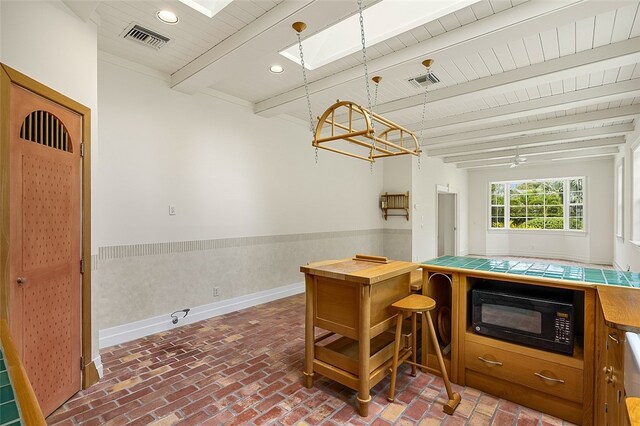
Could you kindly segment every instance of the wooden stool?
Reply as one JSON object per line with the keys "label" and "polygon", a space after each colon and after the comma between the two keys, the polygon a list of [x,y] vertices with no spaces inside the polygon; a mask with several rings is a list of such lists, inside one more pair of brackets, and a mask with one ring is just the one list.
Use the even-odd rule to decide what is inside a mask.
{"label": "wooden stool", "polygon": [[[447,414],[452,415],[457,407],[461,400],[461,396],[456,392],[452,391],[451,386],[437,339],[432,320],[428,312],[434,309],[436,305],[434,300],[426,296],[416,294],[412,294],[390,305],[400,311],[397,316],[394,352],[391,370],[391,381],[388,399],[390,402],[394,401],[395,387],[397,375],[397,368],[402,362],[406,362],[412,366],[412,376],[416,376],[416,367],[426,368],[426,366],[416,363],[416,356],[417,338],[416,315],[422,313],[422,325],[423,329],[428,326],[431,338],[433,339],[437,357],[449,400],[444,406],[443,411]],[[411,348],[403,354],[402,359],[399,360],[399,356],[402,337],[402,323],[407,313],[411,313],[412,339]],[[413,361],[407,361],[410,355]]]}

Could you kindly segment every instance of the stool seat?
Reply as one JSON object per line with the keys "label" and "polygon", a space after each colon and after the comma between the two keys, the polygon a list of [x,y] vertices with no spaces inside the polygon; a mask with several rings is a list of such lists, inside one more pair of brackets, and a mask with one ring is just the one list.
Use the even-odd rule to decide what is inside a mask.
{"label": "stool seat", "polygon": [[423,295],[417,294],[411,294],[396,302],[391,305],[392,307],[402,311],[411,312],[424,312],[433,310],[435,308],[436,304],[435,300],[429,297]]}

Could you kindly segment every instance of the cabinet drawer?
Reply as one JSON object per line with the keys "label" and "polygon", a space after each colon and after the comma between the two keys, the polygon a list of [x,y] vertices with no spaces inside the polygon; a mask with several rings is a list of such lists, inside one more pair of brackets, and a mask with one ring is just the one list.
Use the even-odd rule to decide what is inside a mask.
{"label": "cabinet drawer", "polygon": [[465,345],[465,368],[479,372],[483,374],[518,384],[569,400],[581,403],[583,399],[583,370],[537,358],[512,352],[487,345],[466,340]]}

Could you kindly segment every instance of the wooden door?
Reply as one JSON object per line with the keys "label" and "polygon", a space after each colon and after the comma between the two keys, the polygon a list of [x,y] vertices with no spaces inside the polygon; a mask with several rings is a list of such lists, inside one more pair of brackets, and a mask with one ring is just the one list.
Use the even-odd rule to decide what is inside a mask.
{"label": "wooden door", "polygon": [[13,84],[10,90],[10,206],[10,327],[25,368],[43,412],[46,417],[79,390],[81,374],[80,302],[81,216],[80,210],[81,120],[79,115]]}

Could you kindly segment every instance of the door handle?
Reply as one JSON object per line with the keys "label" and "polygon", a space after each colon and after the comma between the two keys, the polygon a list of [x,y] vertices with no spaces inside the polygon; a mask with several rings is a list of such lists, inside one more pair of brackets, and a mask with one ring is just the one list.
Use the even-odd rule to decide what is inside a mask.
{"label": "door handle", "polygon": [[564,380],[555,378],[549,377],[537,372],[534,372],[534,375],[544,380],[564,384],[565,382]]}
{"label": "door handle", "polygon": [[489,360],[479,356],[478,359],[489,365],[502,366],[503,364],[502,362]]}
{"label": "door handle", "polygon": [[18,277],[16,281],[18,285],[24,285],[26,282],[27,281],[26,278],[22,277]]}

